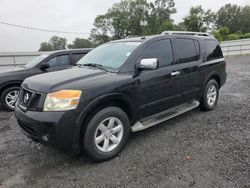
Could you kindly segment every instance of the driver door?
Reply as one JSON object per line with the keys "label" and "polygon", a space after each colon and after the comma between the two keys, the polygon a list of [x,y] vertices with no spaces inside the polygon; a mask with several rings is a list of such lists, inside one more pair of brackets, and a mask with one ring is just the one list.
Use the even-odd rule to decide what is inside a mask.
{"label": "driver door", "polygon": [[172,45],[172,41],[171,37],[166,39],[162,39],[154,42],[148,45],[144,50],[142,55],[142,59],[153,58],[157,58],[159,61],[159,68],[155,70],[149,70],[142,71],[139,76],[140,82],[140,90],[139,94],[140,98],[140,112],[141,118],[147,117],[147,116],[155,114],[167,109],[175,105],[180,95],[178,88],[179,84],[179,77],[172,75],[176,70],[176,65],[174,64],[175,60]]}
{"label": "driver door", "polygon": [[69,59],[69,54],[61,54],[63,55],[58,55],[53,57],[46,62],[48,63],[50,67],[46,70],[49,72],[57,71],[66,69],[70,67],[71,67]]}

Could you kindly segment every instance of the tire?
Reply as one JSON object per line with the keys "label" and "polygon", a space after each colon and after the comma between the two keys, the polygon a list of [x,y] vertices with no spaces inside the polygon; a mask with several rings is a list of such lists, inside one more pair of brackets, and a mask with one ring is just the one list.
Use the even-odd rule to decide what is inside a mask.
{"label": "tire", "polygon": [[[92,117],[87,126],[82,139],[82,145],[83,149],[89,158],[96,161],[105,161],[110,159],[114,157],[119,154],[119,153],[123,148],[126,144],[129,137],[130,131],[130,125],[128,117],[126,113],[121,109],[117,107],[106,107],[98,112]],[[111,128],[107,128],[109,124]],[[113,121],[114,122],[112,127],[111,125]]]}
{"label": "tire", "polygon": [[1,95],[0,98],[1,105],[7,110],[9,111],[13,111],[14,109],[15,103],[18,97],[19,92],[20,88],[21,87],[15,86],[11,87],[10,87],[4,90]]}
{"label": "tire", "polygon": [[219,86],[216,80],[212,79],[207,82],[203,92],[202,98],[200,102],[201,102],[200,106],[202,111],[208,111],[214,109],[217,104],[219,96]]}

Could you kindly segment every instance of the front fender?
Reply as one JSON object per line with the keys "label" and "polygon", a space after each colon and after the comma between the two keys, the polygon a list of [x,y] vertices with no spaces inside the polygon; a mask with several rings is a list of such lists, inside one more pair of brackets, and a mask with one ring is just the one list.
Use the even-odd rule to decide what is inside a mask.
{"label": "front fender", "polygon": [[132,119],[134,119],[138,118],[136,113],[135,112],[136,110],[134,106],[132,101],[126,95],[119,93],[114,93],[110,94],[107,94],[99,97],[92,101],[84,108],[80,114],[80,115],[77,120],[74,131],[73,144],[73,149],[79,151],[80,149],[80,143],[79,145],[80,140],[81,128],[82,130],[83,123],[86,118],[88,113],[92,110],[99,104],[102,102],[116,100],[121,100],[127,103],[132,111]]}
{"label": "front fender", "polygon": [[14,81],[9,81],[5,82],[0,85],[0,94],[4,88],[11,85],[21,85],[22,83],[22,81],[20,80],[12,80]]}

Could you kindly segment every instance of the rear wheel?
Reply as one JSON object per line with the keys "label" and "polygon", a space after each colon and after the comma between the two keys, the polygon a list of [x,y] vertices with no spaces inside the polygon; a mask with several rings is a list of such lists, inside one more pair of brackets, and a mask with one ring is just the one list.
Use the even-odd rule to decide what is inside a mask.
{"label": "rear wheel", "polygon": [[98,161],[104,161],[112,158],[116,156],[123,148],[127,142],[129,136],[130,130],[130,125],[129,120],[125,112],[121,109],[117,107],[107,107],[97,112],[89,122],[85,131],[83,139],[83,148],[87,155],[92,159]]}
{"label": "rear wheel", "polygon": [[14,86],[12,87],[10,87],[4,90],[1,95],[0,100],[1,100],[1,104],[6,110],[13,111],[14,109],[15,104],[17,100],[19,93],[20,87]]}
{"label": "rear wheel", "polygon": [[201,109],[206,111],[211,110],[216,106],[218,101],[219,95],[219,87],[217,81],[213,79],[212,79],[208,81],[205,87],[201,101]]}

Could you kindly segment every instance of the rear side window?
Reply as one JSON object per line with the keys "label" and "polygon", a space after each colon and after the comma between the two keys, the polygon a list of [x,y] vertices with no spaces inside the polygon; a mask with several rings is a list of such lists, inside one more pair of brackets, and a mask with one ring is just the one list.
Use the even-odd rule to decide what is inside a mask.
{"label": "rear side window", "polygon": [[80,60],[85,54],[81,53],[75,53],[77,54],[72,54],[72,59],[73,57],[72,61],[73,59],[73,64],[74,64]]}
{"label": "rear side window", "polygon": [[176,49],[177,52],[179,57],[179,63],[184,63],[198,60],[200,55],[200,53],[199,42],[195,40],[189,39],[175,39]]}
{"label": "rear side window", "polygon": [[61,56],[57,56],[50,59],[47,63],[51,66],[56,66],[69,65],[69,55],[59,55]]}
{"label": "rear side window", "polygon": [[213,40],[205,40],[205,44],[207,52],[206,51],[207,55],[207,61],[215,59],[222,58],[223,56],[222,51],[217,41]]}
{"label": "rear side window", "polygon": [[144,59],[151,58],[157,58],[159,61],[159,66],[161,67],[172,64],[173,62],[173,54],[172,47],[170,39],[163,39],[165,40],[160,40],[148,45],[145,49],[142,54],[142,58]]}

